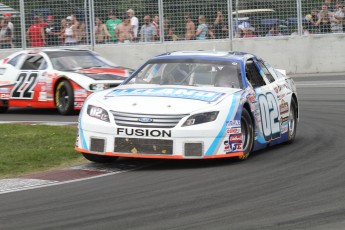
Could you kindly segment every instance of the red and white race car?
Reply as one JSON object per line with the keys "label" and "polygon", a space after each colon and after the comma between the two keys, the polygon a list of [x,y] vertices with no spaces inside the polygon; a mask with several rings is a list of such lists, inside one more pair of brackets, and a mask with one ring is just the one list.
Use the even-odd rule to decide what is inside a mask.
{"label": "red and white race car", "polygon": [[4,59],[0,60],[0,112],[5,112],[10,107],[52,108],[57,108],[61,114],[66,115],[73,113],[76,110],[80,110],[85,99],[93,92],[117,86],[132,73],[131,69],[116,66],[93,51],[88,50],[66,49],[47,49],[43,50],[26,50],[17,52]]}

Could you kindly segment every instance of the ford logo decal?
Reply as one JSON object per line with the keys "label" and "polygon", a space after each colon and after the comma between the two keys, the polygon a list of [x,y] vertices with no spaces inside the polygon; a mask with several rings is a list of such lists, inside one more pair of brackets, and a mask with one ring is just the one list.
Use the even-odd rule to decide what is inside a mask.
{"label": "ford logo decal", "polygon": [[144,117],[145,118],[139,118],[138,121],[144,123],[149,123],[153,122],[153,119],[152,118],[148,118]]}

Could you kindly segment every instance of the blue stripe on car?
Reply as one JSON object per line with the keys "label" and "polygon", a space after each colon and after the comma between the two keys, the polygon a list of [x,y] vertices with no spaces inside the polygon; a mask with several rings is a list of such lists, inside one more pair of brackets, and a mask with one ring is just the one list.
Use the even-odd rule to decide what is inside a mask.
{"label": "blue stripe on car", "polygon": [[85,137],[82,127],[82,115],[84,114],[84,110],[87,110],[87,103],[86,103],[89,99],[95,95],[94,93],[90,95],[89,95],[87,99],[84,101],[83,106],[80,112],[79,121],[79,130],[81,141],[82,148],[88,151],[89,150]]}
{"label": "blue stripe on car", "polygon": [[233,97],[229,111],[225,121],[222,127],[217,136],[216,136],[208,150],[206,151],[205,156],[210,156],[214,154],[217,149],[219,145],[220,141],[223,141],[224,134],[226,131],[227,126],[226,125],[226,121],[229,121],[234,113],[236,111],[234,111],[237,106],[237,97],[235,93],[233,96]]}

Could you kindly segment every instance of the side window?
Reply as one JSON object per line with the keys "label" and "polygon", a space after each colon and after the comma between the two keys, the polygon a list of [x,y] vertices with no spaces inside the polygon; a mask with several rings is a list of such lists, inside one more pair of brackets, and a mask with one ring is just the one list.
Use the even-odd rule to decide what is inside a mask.
{"label": "side window", "polygon": [[259,72],[259,71],[256,66],[253,60],[249,59],[246,63],[246,76],[251,85],[255,88],[258,87],[265,85],[267,85],[266,84],[263,78]]}
{"label": "side window", "polygon": [[262,61],[259,61],[257,62],[260,67],[263,71],[263,72],[269,81],[271,83],[275,81],[275,79],[272,75],[271,73],[267,68]]}
{"label": "side window", "polygon": [[9,61],[7,63],[15,67],[17,64],[19,60],[23,55],[24,54],[19,54],[13,58]]}
{"label": "side window", "polygon": [[43,60],[43,57],[40,55],[33,55],[28,57],[27,57],[23,64],[21,68],[21,70],[38,70]]}
{"label": "side window", "polygon": [[270,66],[267,62],[264,62],[264,63],[268,70],[271,74],[276,80],[280,78],[279,77],[276,72],[274,68]]}

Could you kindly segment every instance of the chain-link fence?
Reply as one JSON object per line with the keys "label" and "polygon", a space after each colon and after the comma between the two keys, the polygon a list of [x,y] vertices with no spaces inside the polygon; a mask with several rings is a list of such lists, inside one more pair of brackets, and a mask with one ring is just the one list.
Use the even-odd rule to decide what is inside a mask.
{"label": "chain-link fence", "polygon": [[303,36],[314,34],[323,34],[344,33],[345,27],[343,2],[334,0],[216,0],[206,0],[191,1],[185,0],[48,0],[3,0],[0,4],[1,31],[0,36],[0,48],[5,49],[16,47],[20,48],[62,46],[91,45],[154,42],[170,42],[213,39],[237,39],[259,37]]}

